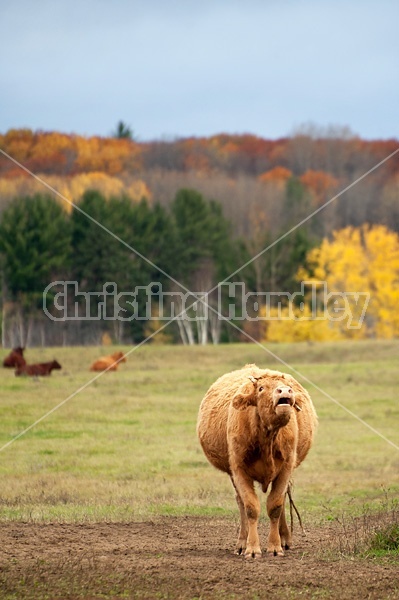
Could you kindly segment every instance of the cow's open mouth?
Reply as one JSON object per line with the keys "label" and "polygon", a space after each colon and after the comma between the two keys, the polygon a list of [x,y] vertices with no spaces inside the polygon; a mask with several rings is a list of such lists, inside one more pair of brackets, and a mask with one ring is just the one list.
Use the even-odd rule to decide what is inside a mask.
{"label": "cow's open mouth", "polygon": [[291,405],[291,399],[286,397],[282,397],[284,398],[280,398],[277,403],[277,407],[279,405]]}

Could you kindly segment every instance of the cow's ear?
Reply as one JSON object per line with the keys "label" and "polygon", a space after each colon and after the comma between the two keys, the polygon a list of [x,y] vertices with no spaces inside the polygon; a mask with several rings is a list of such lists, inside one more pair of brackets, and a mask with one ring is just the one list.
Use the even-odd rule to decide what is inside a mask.
{"label": "cow's ear", "polygon": [[232,404],[235,409],[239,410],[243,410],[250,406],[256,406],[257,402],[256,395],[256,388],[253,383],[248,382],[241,386],[234,396]]}

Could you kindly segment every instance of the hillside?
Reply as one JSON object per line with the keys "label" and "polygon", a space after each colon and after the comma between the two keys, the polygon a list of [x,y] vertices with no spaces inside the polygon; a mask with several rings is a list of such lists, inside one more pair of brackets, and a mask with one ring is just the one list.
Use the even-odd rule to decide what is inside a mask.
{"label": "hillside", "polygon": [[[277,229],[284,225],[284,215],[280,215],[287,182],[294,179],[307,209],[316,208],[359,178],[399,147],[398,140],[364,140],[351,134],[346,128],[318,130],[309,126],[293,137],[269,140],[250,135],[217,135],[207,138],[191,138],[166,141],[139,142],[128,139],[85,137],[57,132],[36,132],[26,129],[9,131],[0,137],[0,148],[30,171],[43,178],[59,192],[74,201],[78,200],[86,189],[94,188],[109,196],[124,194],[136,201],[144,197],[163,205],[170,205],[178,189],[190,187],[221,203],[226,217],[232,221],[237,235],[248,235],[257,211],[264,213],[270,228]],[[395,230],[399,230],[398,175],[398,155],[346,192],[321,218],[323,234],[348,225],[356,226],[364,222],[389,224]],[[0,206],[7,204],[13,197],[43,190],[40,183],[3,155],[0,159]]]}
{"label": "hillside", "polygon": [[[11,130],[0,137],[0,253],[2,257],[2,345],[99,343],[105,335],[118,343],[144,340],[165,324],[160,291],[167,293],[170,318],[183,310],[181,318],[155,339],[165,342],[180,341],[186,344],[269,339],[275,341],[338,339],[345,337],[391,337],[399,334],[399,321],[396,317],[399,263],[399,142],[395,140],[363,140],[344,129],[317,130],[309,126],[288,139],[268,140],[251,135],[218,135],[210,137],[144,142],[129,139],[85,137],[54,132]],[[218,282],[225,280],[242,284],[251,294],[298,293],[300,281],[314,279],[315,275],[338,294],[360,292],[373,295],[365,327],[358,332],[326,323],[308,328],[260,323],[254,316],[254,307],[235,300],[235,326],[226,326],[218,314],[230,303],[227,289],[218,297]],[[72,281],[79,285],[79,293],[100,294],[82,320],[62,323],[51,322],[43,313],[44,305],[55,319],[53,281]],[[115,318],[112,293],[101,309],[101,293],[106,282],[128,295],[156,281],[158,294],[150,309],[146,298],[122,301],[122,312]],[[211,311],[201,316],[195,313],[196,296],[184,297],[188,290],[207,293]],[[75,314],[75,298],[66,298],[67,310]],[[86,306],[82,295],[78,296],[79,313]],[[278,300],[272,299],[271,307],[276,309]]]}

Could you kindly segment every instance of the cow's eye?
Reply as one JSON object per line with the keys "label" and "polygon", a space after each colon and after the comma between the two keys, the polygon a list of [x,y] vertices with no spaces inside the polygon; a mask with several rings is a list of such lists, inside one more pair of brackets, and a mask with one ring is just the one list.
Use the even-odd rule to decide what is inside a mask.
{"label": "cow's eye", "polygon": [[261,392],[265,389],[264,388],[262,385],[259,389],[259,392]]}

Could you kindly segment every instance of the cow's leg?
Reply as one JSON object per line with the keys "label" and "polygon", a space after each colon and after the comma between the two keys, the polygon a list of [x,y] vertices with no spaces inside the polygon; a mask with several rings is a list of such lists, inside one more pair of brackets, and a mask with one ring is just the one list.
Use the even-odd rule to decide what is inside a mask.
{"label": "cow's leg", "polygon": [[248,532],[248,521],[243,502],[239,493],[235,485],[233,478],[231,478],[232,483],[236,493],[236,499],[240,514],[240,528],[238,537],[236,545],[236,553],[241,554],[245,551],[247,542]]}
{"label": "cow's leg", "polygon": [[280,556],[284,556],[284,552],[281,543],[280,532],[279,530],[280,524],[281,517],[285,523],[286,529],[285,534],[288,530],[288,527],[286,523],[285,516],[282,516],[284,509],[284,501],[290,474],[280,473],[280,475],[273,481],[270,493],[267,499],[267,510],[270,521],[270,529],[267,547],[267,552]]}
{"label": "cow's leg", "polygon": [[260,503],[254,488],[254,482],[243,470],[239,469],[234,474],[234,485],[241,500],[245,514],[248,528],[248,532],[246,544],[245,558],[257,558],[261,556],[261,552],[258,531],[258,521],[260,513]]}
{"label": "cow's leg", "polygon": [[280,535],[282,548],[287,550],[291,547],[292,543],[292,535],[286,520],[285,507],[286,495],[284,499],[282,511],[280,516],[279,525],[279,533]]}

